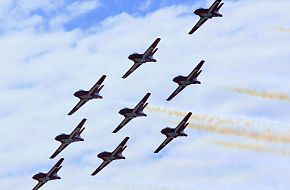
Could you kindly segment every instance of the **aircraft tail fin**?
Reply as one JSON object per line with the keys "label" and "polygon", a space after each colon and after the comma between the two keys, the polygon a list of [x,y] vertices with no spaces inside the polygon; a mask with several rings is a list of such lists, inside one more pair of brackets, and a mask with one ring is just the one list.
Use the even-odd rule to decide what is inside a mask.
{"label": "aircraft tail fin", "polygon": [[148,103],[145,103],[142,108],[143,111],[148,105]]}
{"label": "aircraft tail fin", "polygon": [[157,48],[152,51],[152,55],[150,56],[152,56],[157,52],[158,48]]}
{"label": "aircraft tail fin", "polygon": [[84,126],[79,132],[78,135],[81,135],[82,131],[83,132],[85,128]]}
{"label": "aircraft tail fin", "polygon": [[122,152],[128,147],[126,146],[123,147],[121,152]]}
{"label": "aircraft tail fin", "polygon": [[57,173],[62,167],[63,166],[59,166],[59,167],[55,169],[55,173]]}
{"label": "aircraft tail fin", "polygon": [[101,85],[96,92],[97,93],[99,93],[102,89],[104,86],[105,85]]}
{"label": "aircraft tail fin", "polygon": [[224,4],[225,3],[221,3],[217,8],[216,11],[218,12],[220,9]]}
{"label": "aircraft tail fin", "polygon": [[201,70],[197,72],[196,77],[196,78],[201,74],[202,70]]}

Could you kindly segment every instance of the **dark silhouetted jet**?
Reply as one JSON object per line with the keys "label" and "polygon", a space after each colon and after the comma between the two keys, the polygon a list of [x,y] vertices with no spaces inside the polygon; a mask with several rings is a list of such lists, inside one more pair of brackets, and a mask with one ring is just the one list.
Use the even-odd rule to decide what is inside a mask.
{"label": "dark silhouetted jet", "polygon": [[149,97],[151,93],[147,93],[140,102],[136,105],[134,109],[126,108],[121,109],[119,112],[119,114],[123,115],[125,118],[118,126],[113,132],[114,133],[116,133],[122,128],[130,121],[134,118],[137,117],[144,116],[148,116],[143,112],[144,108],[149,104],[146,102]]}
{"label": "dark silhouetted jet", "polygon": [[178,76],[173,79],[173,81],[177,83],[179,85],[175,91],[167,98],[167,101],[169,101],[173,98],[179,93],[187,86],[193,84],[200,84],[201,82],[197,80],[197,78],[202,71],[203,70],[200,70],[205,61],[203,59],[194,69],[188,76]]}
{"label": "dark silhouetted jet", "polygon": [[171,141],[175,138],[179,136],[186,136],[188,135],[184,133],[184,129],[188,126],[189,122],[188,124],[187,122],[190,117],[192,113],[190,111],[178,125],[174,130],[174,128],[170,128],[168,127],[161,130],[161,133],[165,135],[166,135],[166,139],[163,142],[154,152],[155,153],[157,153],[162,149]]}
{"label": "dark silhouetted jet", "polygon": [[44,173],[40,172],[40,173],[34,175],[32,178],[38,181],[38,184],[31,190],[37,190],[46,183],[51,180],[54,180],[61,179],[57,174],[57,173],[61,168],[62,167],[61,164],[63,162],[64,158],[61,158],[50,170],[48,173]]}
{"label": "dark silhouetted jet", "polygon": [[105,80],[106,76],[107,75],[103,75],[97,82],[89,91],[81,90],[78,91],[74,93],[74,96],[80,99],[76,106],[68,113],[68,115],[72,115],[75,112],[88,101],[94,99],[101,99],[103,98],[99,93],[104,86],[105,85],[101,85],[104,80]]}
{"label": "dark silhouetted jet", "polygon": [[214,17],[222,17],[222,14],[219,13],[220,8],[222,7],[224,3],[221,3],[222,0],[216,0],[209,9],[207,9],[201,8],[194,11],[194,13],[200,17],[200,19],[197,23],[191,30],[189,33],[189,34],[193,34],[197,29],[209,19],[210,19]]}
{"label": "dark silhouetted jet", "polygon": [[84,141],[84,139],[80,136],[83,131],[84,131],[85,127],[83,127],[83,126],[87,119],[83,119],[71,133],[72,134],[61,134],[54,138],[58,141],[62,143],[61,144],[58,149],[54,152],[50,158],[52,159],[54,158],[63,150],[70,144],[74,142]]}
{"label": "dark silhouetted jet", "polygon": [[156,59],[153,58],[153,56],[156,52],[158,49],[156,47],[161,39],[159,38],[157,38],[149,48],[142,54],[135,53],[130,55],[128,58],[134,62],[134,65],[121,77],[125,79],[127,77],[141,65],[144,63],[149,62],[156,62]]}
{"label": "dark silhouetted jet", "polygon": [[103,162],[91,175],[93,176],[97,174],[99,172],[110,163],[114,160],[122,159],[126,159],[125,158],[122,154],[122,153],[126,148],[127,147],[126,144],[129,138],[130,137],[126,137],[117,147],[113,152],[107,152],[105,151],[98,154],[97,156],[103,160]]}

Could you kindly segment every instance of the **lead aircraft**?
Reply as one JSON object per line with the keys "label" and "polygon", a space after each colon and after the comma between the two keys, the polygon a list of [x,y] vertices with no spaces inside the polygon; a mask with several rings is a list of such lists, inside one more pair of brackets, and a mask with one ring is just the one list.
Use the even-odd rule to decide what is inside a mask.
{"label": "lead aircraft", "polygon": [[188,135],[184,133],[184,129],[190,124],[187,122],[190,117],[192,113],[190,111],[178,125],[174,130],[174,128],[170,128],[168,127],[161,130],[161,133],[165,135],[166,135],[166,139],[163,142],[154,152],[155,153],[157,153],[162,149],[170,142],[175,138],[179,136],[186,136]]}
{"label": "lead aircraft", "polygon": [[208,9],[201,8],[194,11],[194,13],[200,17],[200,19],[197,23],[191,30],[188,34],[192,34],[203,24],[209,19],[210,19],[214,17],[222,17],[222,14],[219,13],[220,8],[222,7],[224,3],[221,3],[222,0],[217,0],[211,5],[212,6]]}
{"label": "lead aircraft", "polygon": [[91,175],[93,176],[97,174],[99,172],[110,163],[114,160],[122,159],[126,159],[125,158],[122,154],[122,153],[126,148],[127,147],[126,144],[129,138],[130,137],[126,137],[117,147],[113,152],[109,152],[105,151],[98,154],[97,157],[101,158],[103,161],[103,162]]}
{"label": "lead aircraft", "polygon": [[128,59],[133,61],[134,63],[134,64],[122,77],[124,80],[127,77],[140,66],[144,63],[149,62],[156,62],[156,59],[153,58],[153,56],[156,52],[159,49],[157,48],[156,48],[161,39],[159,38],[157,38],[149,48],[142,54],[135,53],[130,55],[128,58]]}
{"label": "lead aircraft", "polygon": [[172,99],[179,93],[187,86],[193,84],[201,84],[201,82],[197,80],[197,78],[202,71],[203,70],[200,70],[205,61],[203,59],[194,69],[188,76],[181,76],[181,75],[174,78],[173,81],[177,83],[179,85],[175,91],[167,98],[167,101],[170,101]]}
{"label": "lead aircraft", "polygon": [[74,96],[80,99],[76,106],[68,113],[68,115],[72,115],[75,112],[88,101],[94,99],[101,99],[103,98],[99,93],[104,86],[102,83],[105,80],[106,76],[107,75],[103,75],[97,82],[89,91],[81,90],[78,91],[74,93]]}
{"label": "lead aircraft", "polygon": [[148,115],[143,112],[144,108],[149,104],[145,102],[147,101],[147,100],[151,94],[152,93],[147,93],[137,105],[136,105],[134,109],[126,108],[121,109],[119,112],[119,114],[123,115],[125,118],[123,120],[113,132],[114,133],[116,133],[122,128],[130,121],[134,118],[137,117],[145,116],[146,117]]}
{"label": "lead aircraft", "polygon": [[62,143],[61,144],[58,149],[54,152],[50,158],[52,159],[54,158],[63,150],[70,144],[74,142],[84,141],[84,139],[80,136],[83,131],[84,131],[85,127],[83,127],[83,126],[87,119],[84,118],[71,133],[72,134],[61,134],[54,138],[58,141]]}
{"label": "lead aircraft", "polygon": [[62,167],[61,164],[63,162],[64,158],[61,158],[50,170],[48,173],[44,173],[40,172],[40,173],[34,175],[32,178],[38,181],[38,184],[31,190],[37,190],[46,183],[51,180],[54,180],[61,179],[57,174],[57,173],[61,168]]}

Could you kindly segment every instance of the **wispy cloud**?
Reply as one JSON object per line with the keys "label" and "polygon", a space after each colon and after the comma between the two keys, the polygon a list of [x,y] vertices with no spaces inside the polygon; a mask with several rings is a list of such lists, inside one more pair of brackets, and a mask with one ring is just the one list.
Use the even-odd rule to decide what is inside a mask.
{"label": "wispy cloud", "polygon": [[147,10],[149,7],[150,9],[150,7],[153,2],[153,0],[146,0],[146,1],[141,3],[139,7],[140,10]]}

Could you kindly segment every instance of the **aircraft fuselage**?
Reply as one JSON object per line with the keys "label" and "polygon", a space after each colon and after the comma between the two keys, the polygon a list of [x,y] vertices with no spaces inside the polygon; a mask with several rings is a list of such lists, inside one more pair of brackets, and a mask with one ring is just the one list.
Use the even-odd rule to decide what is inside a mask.
{"label": "aircraft fuselage", "polygon": [[73,142],[84,141],[84,139],[79,136],[81,135],[77,135],[72,138],[69,138],[70,135],[64,134],[60,134],[62,135],[57,135],[59,136],[55,137],[55,141],[56,140],[60,142],[69,144]]}
{"label": "aircraft fuselage", "polygon": [[98,99],[102,99],[102,97],[99,93],[91,94],[90,96],[89,92],[90,91],[80,90],[76,92],[75,91],[74,96],[79,98],[80,99],[85,100]]}
{"label": "aircraft fuselage", "polygon": [[109,161],[110,162],[114,160],[121,159],[125,159],[125,157],[121,154],[123,153],[120,153],[116,156],[113,157],[111,152],[107,152],[105,151],[100,153],[96,156],[98,157],[105,161]]}
{"label": "aircraft fuselage", "polygon": [[131,54],[128,58],[130,60],[134,62],[135,63],[144,64],[142,63],[151,62],[156,62],[156,58],[155,60],[152,56],[148,57],[144,57],[143,54],[133,53],[135,54]]}
{"label": "aircraft fuselage", "polygon": [[35,174],[32,178],[40,182],[44,182],[45,183],[50,180],[62,179],[56,174],[58,173],[53,174],[52,177],[47,177],[47,174],[45,173],[37,173],[39,174]]}
{"label": "aircraft fuselage", "polygon": [[193,84],[200,84],[201,82],[196,79],[198,78],[194,78],[190,80],[189,79],[188,81],[186,76],[178,76],[176,77],[172,80],[180,85],[185,85],[185,86]]}
{"label": "aircraft fuselage", "polygon": [[174,128],[170,128],[168,127],[161,130],[162,135],[163,134],[167,136],[165,137],[171,137],[175,138],[179,136],[186,136],[188,135],[183,132],[183,131],[179,133],[175,132],[175,129]]}
{"label": "aircraft fuselage", "polygon": [[222,17],[222,15],[218,12],[217,11],[212,13],[213,12],[209,12],[209,9],[205,9],[202,8],[195,10],[194,13],[202,18],[205,18],[210,19],[214,17]]}
{"label": "aircraft fuselage", "polygon": [[133,118],[142,116],[146,116],[148,115],[144,113],[143,110],[142,110],[136,113],[132,111],[134,110],[129,108],[123,108],[125,109],[121,109],[119,112],[119,114],[123,115],[125,117]]}

